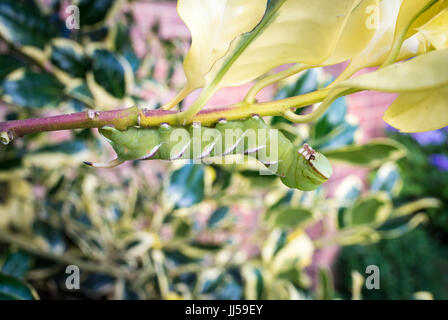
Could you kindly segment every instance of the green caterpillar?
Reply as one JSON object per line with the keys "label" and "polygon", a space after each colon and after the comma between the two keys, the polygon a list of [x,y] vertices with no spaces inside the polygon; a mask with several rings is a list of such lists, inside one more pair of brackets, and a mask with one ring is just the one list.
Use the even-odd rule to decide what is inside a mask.
{"label": "green caterpillar", "polygon": [[157,128],[131,128],[126,131],[120,131],[112,127],[104,127],[98,130],[111,144],[117,154],[117,159],[105,164],[97,164],[86,162],[86,164],[97,167],[112,167],[118,165],[127,160],[139,160],[160,159],[167,160],[188,159],[199,160],[210,157],[220,157],[233,154],[247,154],[254,157],[278,175],[286,186],[306,191],[313,190],[329,179],[332,174],[332,168],[327,158],[314,150],[306,144],[298,149],[281,133],[277,130],[272,129],[257,115],[245,120],[232,121],[220,120],[214,128],[203,127],[198,124],[194,124],[187,127],[173,127],[167,124],[163,124]]}

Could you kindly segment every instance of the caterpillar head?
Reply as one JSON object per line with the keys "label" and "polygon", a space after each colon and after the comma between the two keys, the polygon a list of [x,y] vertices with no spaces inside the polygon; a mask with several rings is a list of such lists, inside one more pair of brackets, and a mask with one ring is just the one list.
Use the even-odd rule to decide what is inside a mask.
{"label": "caterpillar head", "polygon": [[306,144],[297,151],[292,151],[295,153],[291,157],[291,167],[289,167],[288,174],[281,179],[288,187],[295,188],[305,191],[310,191],[315,189],[328,180],[333,173],[331,165],[328,159],[322,154],[314,150],[307,144]]}

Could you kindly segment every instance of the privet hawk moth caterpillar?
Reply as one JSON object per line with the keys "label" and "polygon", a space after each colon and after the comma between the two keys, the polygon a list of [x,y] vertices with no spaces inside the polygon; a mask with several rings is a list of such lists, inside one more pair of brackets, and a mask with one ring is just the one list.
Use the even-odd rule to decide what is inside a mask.
{"label": "privet hawk moth caterpillar", "polygon": [[110,142],[117,155],[116,159],[106,164],[85,163],[97,167],[112,167],[128,160],[138,160],[161,159],[166,160],[189,159],[198,160],[209,157],[220,157],[233,154],[249,154],[265,165],[279,176],[284,184],[289,187],[307,191],[313,190],[329,179],[332,173],[332,168],[327,158],[306,144],[299,148],[295,147],[280,131],[270,128],[258,115],[245,120],[232,121],[220,120],[215,127],[202,127],[198,124],[194,124],[187,127],[173,127],[167,124],[152,128],[142,128],[132,127],[125,131],[120,131],[112,127],[104,127],[99,129],[100,133]]}

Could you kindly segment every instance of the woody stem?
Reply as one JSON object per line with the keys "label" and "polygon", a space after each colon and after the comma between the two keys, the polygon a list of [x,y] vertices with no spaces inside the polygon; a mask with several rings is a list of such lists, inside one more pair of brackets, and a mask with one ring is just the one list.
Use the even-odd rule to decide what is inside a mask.
{"label": "woody stem", "polygon": [[[165,123],[173,125],[185,125],[179,123],[178,112],[166,110],[142,110],[135,107],[130,108],[106,111],[89,111],[56,116],[0,122],[0,141],[6,144],[15,138],[29,134],[49,131],[68,130],[87,128],[99,128],[105,126],[113,126],[120,130],[125,130],[129,127],[134,126],[148,127],[155,126]],[[221,119],[235,120],[247,118],[254,114],[262,116],[281,116],[284,112],[293,108],[301,108],[322,101],[327,95],[329,90],[324,89],[299,96],[264,103],[246,104],[238,104],[228,107],[223,107],[203,110],[190,119],[186,124],[198,122],[205,126],[212,125]]]}

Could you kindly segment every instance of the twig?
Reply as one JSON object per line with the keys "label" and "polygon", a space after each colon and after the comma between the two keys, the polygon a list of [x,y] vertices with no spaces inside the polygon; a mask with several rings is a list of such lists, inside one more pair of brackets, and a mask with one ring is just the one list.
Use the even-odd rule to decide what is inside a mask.
{"label": "twig", "polygon": [[[166,123],[173,125],[180,125],[178,121],[178,112],[166,110],[142,110],[136,107],[114,110],[108,111],[89,111],[56,116],[0,122],[0,141],[6,144],[14,139],[28,134],[51,131],[80,129],[87,128],[99,128],[105,126],[113,126],[120,130],[125,130],[132,126],[151,127]],[[224,118],[230,120],[244,119],[254,114],[262,116],[270,116],[283,115],[284,112],[293,108],[301,108],[322,101],[327,95],[330,90],[324,89],[307,94],[295,97],[263,103],[249,104],[237,104],[232,107],[225,107],[203,110],[183,125],[191,123],[198,122],[205,126],[211,125]]]}

